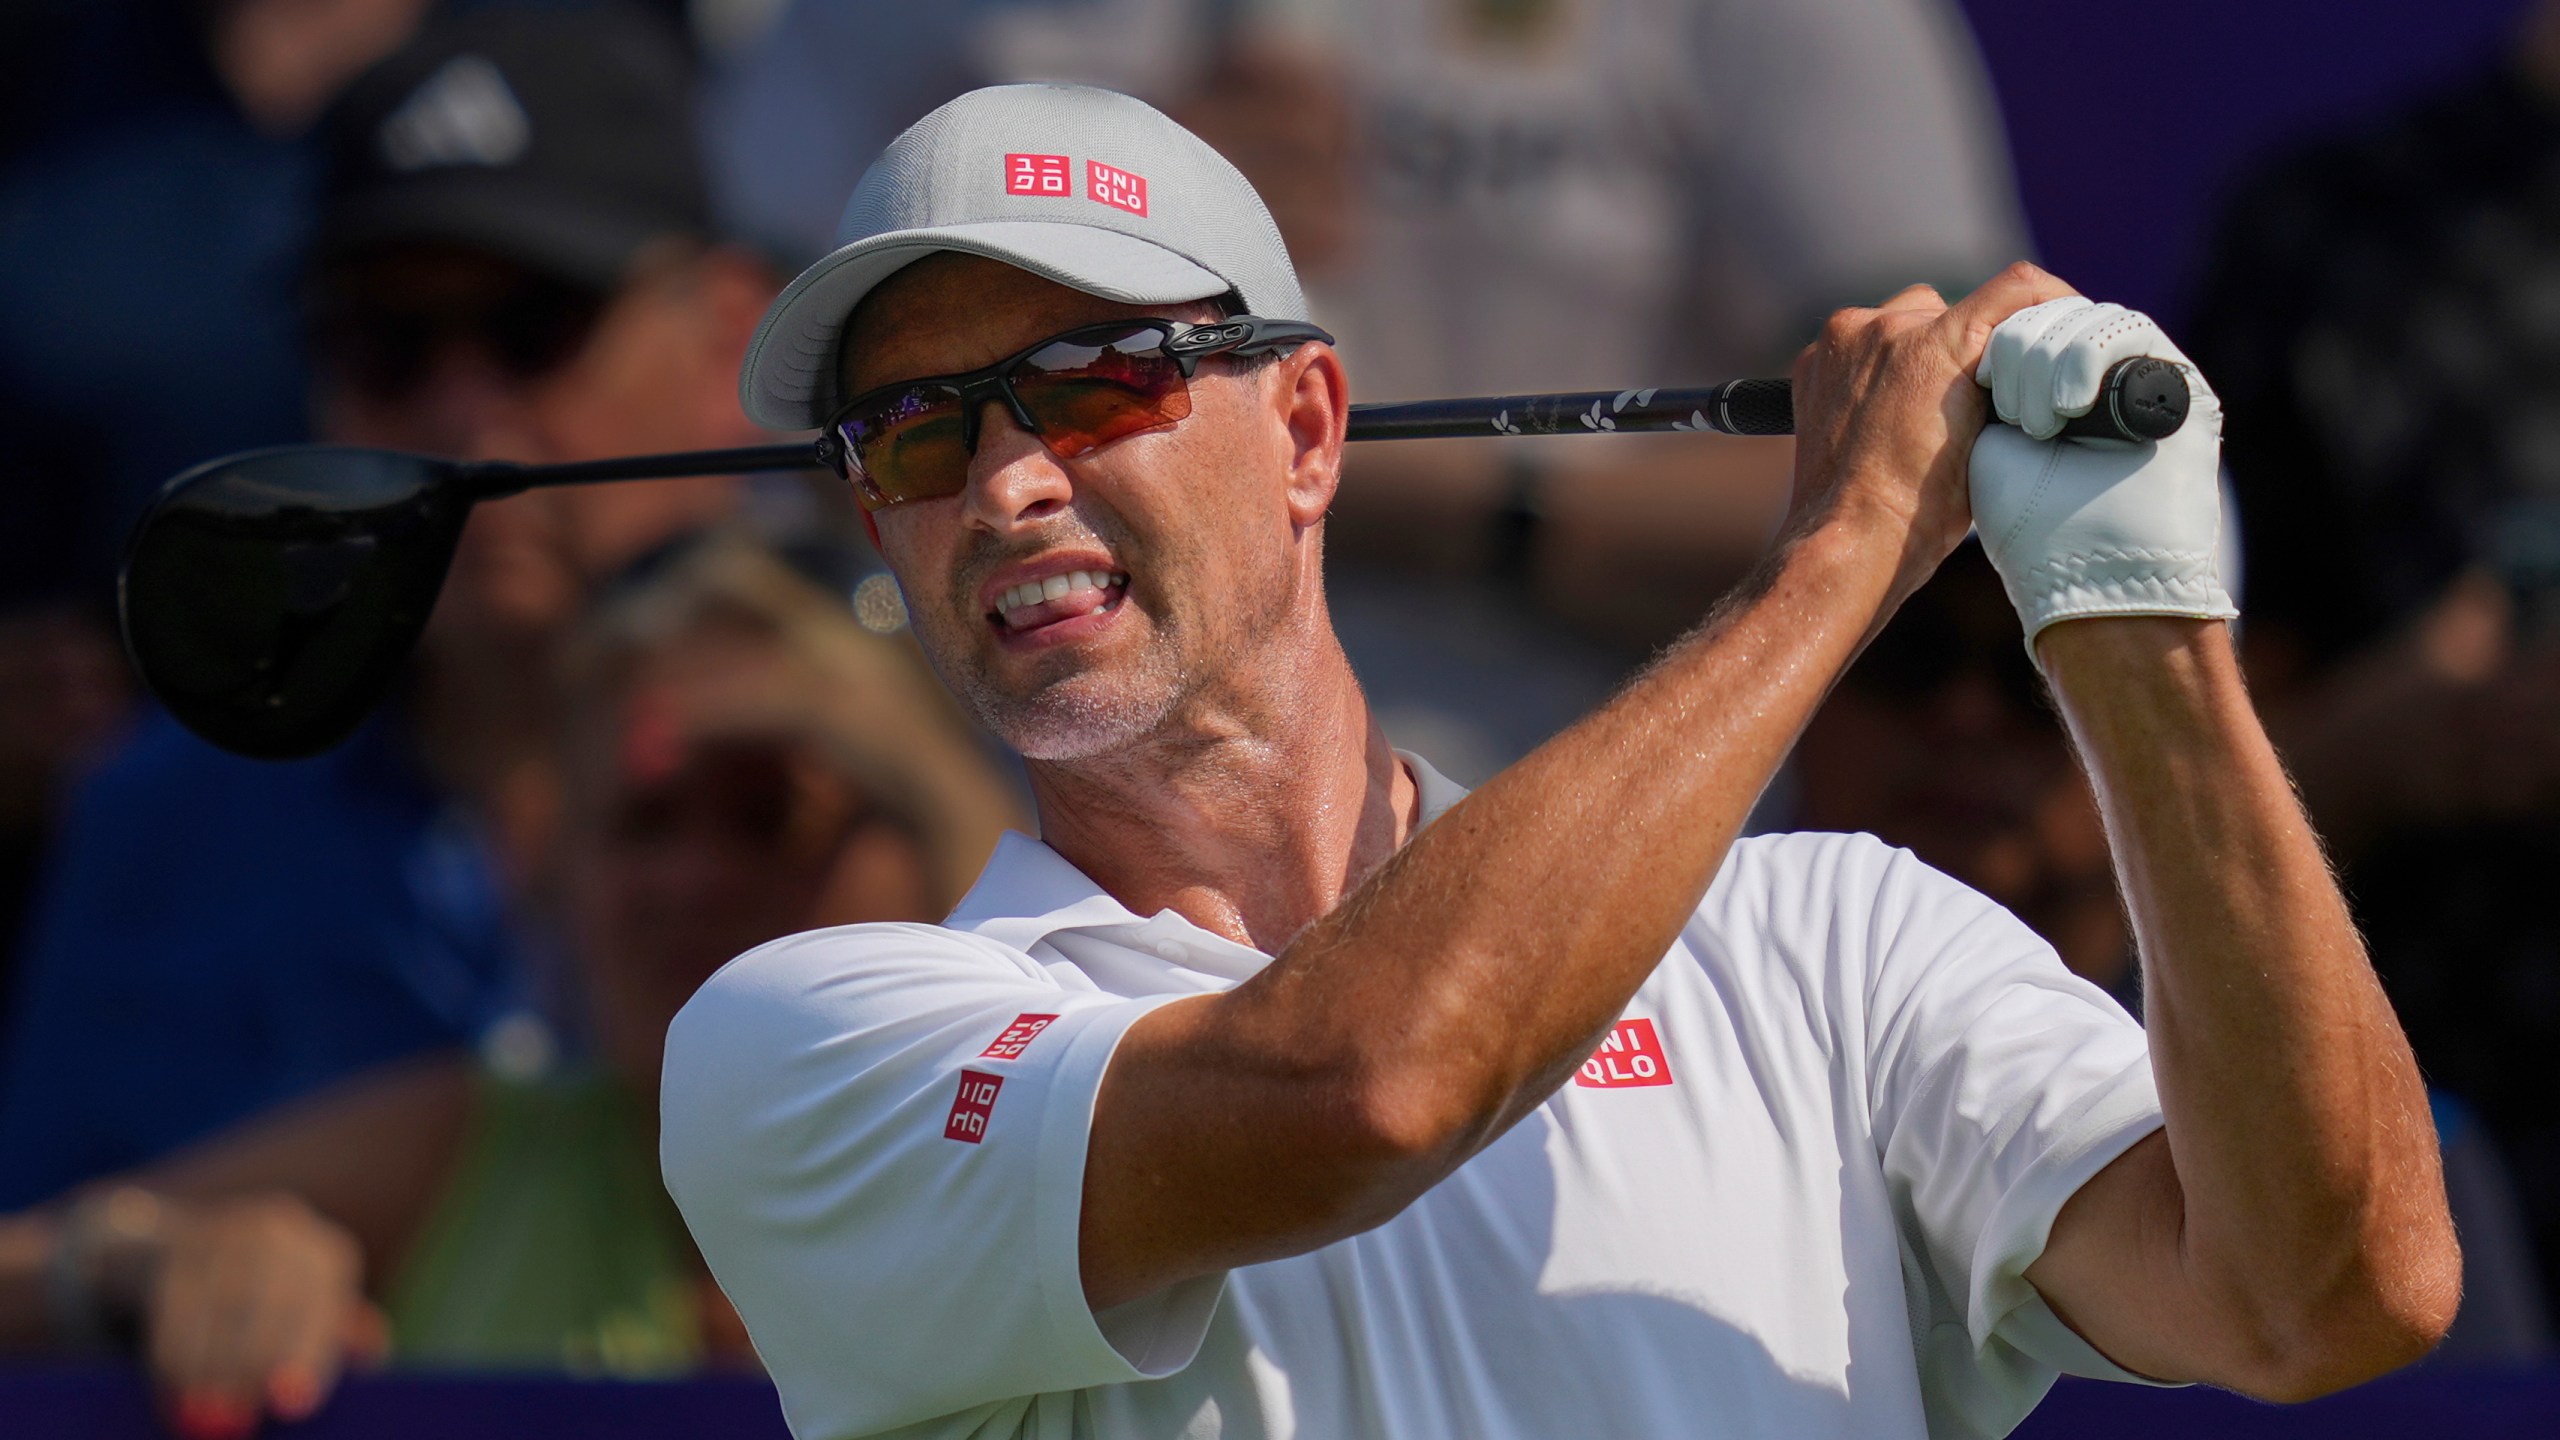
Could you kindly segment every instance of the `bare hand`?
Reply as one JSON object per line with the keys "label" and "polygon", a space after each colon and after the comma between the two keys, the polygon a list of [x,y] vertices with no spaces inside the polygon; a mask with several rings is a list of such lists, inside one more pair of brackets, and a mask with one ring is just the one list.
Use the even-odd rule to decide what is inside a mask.
{"label": "bare hand", "polygon": [[384,1321],[361,1293],[361,1252],[352,1236],[292,1196],[272,1195],[192,1205],[171,1218],[140,1297],[146,1360],[173,1428],[190,1440],[228,1440],[251,1433],[264,1415],[295,1421],[313,1414],[331,1390],[347,1360],[377,1360],[386,1344]]}
{"label": "bare hand", "polygon": [[1964,538],[1971,523],[1967,461],[1989,409],[1975,373],[1993,327],[2027,305],[2073,293],[2067,285],[2032,265],[2020,261],[1950,307],[1927,285],[1907,288],[1876,308],[1838,311],[1794,367],[1797,450],[1793,527],[1800,529],[1845,522],[1898,537],[1902,553],[1893,600],[1909,595]]}

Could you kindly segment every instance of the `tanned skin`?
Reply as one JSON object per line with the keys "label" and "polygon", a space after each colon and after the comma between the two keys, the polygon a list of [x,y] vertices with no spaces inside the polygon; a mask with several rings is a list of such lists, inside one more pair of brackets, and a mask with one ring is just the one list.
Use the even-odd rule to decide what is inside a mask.
{"label": "tanned skin", "polygon": [[[1140,914],[1166,907],[1276,958],[1233,991],[1167,1004],[1130,1027],[1100,1090],[1087,1163],[1080,1252],[1087,1299],[1106,1308],[1191,1277],[1308,1251],[1386,1221],[1553,1093],[1663,958],[1806,720],[1859,649],[1968,532],[1967,460],[1987,407],[1973,374],[1993,325],[2069,288],[2021,264],[1950,307],[1925,286],[1835,317],[1795,367],[1799,435],[1792,516],[1768,558],[1726,602],[1613,700],[1414,834],[1414,799],[1329,628],[1321,582],[1323,520],[1338,480],[1348,391],[1341,361],[1317,344],[1261,369],[1203,366],[1188,419],[1063,462],[993,409],[964,493],[878,514],[880,540],[938,668],[1027,757],[1048,844]],[[2150,1040],[2168,1126],[2109,1165],[2065,1206],[2029,1279],[2077,1331],[2128,1369],[2279,1398],[2301,1398],[2364,1380],[2424,1353],[2451,1323],[2459,1266],[2421,1082],[2312,833],[2248,703],[2221,623],[2090,618],[2051,627],[2038,651],[2099,796],[2146,968]],[[848,388],[975,368],[1079,322],[1192,309],[1117,305],[976,257],[940,255],[894,276],[854,317]],[[989,596],[1005,575],[1069,560],[1126,571],[1126,591],[1055,644],[1009,638]]]}

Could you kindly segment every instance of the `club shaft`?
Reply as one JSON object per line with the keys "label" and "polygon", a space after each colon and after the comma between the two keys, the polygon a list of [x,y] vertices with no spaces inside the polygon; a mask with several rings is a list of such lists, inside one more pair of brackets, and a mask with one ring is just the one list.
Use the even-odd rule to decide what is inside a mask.
{"label": "club shaft", "polygon": [[[1792,385],[1788,380],[1753,378],[1702,387],[1636,389],[1358,404],[1351,407],[1346,437],[1353,441],[1509,435],[1565,435],[1705,431],[1750,437],[1793,433]],[[495,462],[469,466],[462,473],[476,498],[492,498],[534,488],[602,482],[823,468],[811,441],[763,446],[617,458],[532,467]],[[2137,440],[2158,439],[2184,419],[2186,391],[2182,372],[2157,376],[2175,394],[2175,415],[2134,416],[2116,406],[2122,378],[2147,365],[2167,372],[2161,362],[2135,359],[2111,368],[2099,407],[2067,427],[2065,434]]]}
{"label": "club shaft", "polygon": [[1497,435],[1570,435],[1700,430],[1742,435],[1780,435],[1792,432],[1791,386],[1784,380],[1747,379],[1699,388],[1646,388],[1618,391],[1507,396],[1353,405],[1348,422],[1349,440],[1436,438]]}

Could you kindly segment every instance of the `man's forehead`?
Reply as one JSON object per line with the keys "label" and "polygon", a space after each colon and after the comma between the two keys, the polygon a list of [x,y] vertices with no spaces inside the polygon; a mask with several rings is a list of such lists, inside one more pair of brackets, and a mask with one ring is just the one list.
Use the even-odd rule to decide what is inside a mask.
{"label": "man's forehead", "polygon": [[977,369],[995,362],[1044,337],[1086,323],[1140,316],[1185,317],[1210,305],[1208,301],[1137,305],[1095,296],[996,260],[948,250],[929,255],[897,271],[867,294],[846,323],[841,379],[847,396],[901,379]]}

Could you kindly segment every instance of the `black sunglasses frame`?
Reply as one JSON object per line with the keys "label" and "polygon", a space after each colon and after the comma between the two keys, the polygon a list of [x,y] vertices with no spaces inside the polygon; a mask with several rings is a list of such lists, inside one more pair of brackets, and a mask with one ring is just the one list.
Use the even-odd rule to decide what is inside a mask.
{"label": "black sunglasses frame", "polygon": [[1084,336],[1153,328],[1163,336],[1156,349],[1177,364],[1185,384],[1195,376],[1199,361],[1214,355],[1246,356],[1293,348],[1309,342],[1334,343],[1332,334],[1311,323],[1238,314],[1212,322],[1192,323],[1152,317],[1091,323],[1040,339],[998,362],[971,372],[913,378],[870,389],[835,408],[816,443],[816,455],[840,476],[855,485],[872,511],[908,502],[889,497],[869,479],[841,428],[846,417],[885,396],[926,387],[954,394],[959,403],[964,451],[974,455],[980,435],[980,413],[987,402],[1000,400],[1009,416],[1028,433],[1040,437],[1042,430],[1013,387],[1013,376],[1026,360],[1048,347]]}

